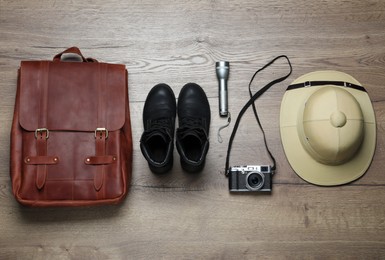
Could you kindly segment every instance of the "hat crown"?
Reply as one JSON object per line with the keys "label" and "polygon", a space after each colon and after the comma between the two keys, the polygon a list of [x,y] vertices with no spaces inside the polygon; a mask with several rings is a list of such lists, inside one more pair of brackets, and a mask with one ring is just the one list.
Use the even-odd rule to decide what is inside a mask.
{"label": "hat crown", "polygon": [[325,86],[314,92],[307,100],[303,111],[303,116],[297,119],[302,121],[298,123],[298,130],[302,145],[305,149],[313,158],[321,163],[329,165],[338,165],[344,163],[353,157],[360,148],[364,135],[364,122],[361,108],[355,97],[346,90],[340,87],[334,86]]}

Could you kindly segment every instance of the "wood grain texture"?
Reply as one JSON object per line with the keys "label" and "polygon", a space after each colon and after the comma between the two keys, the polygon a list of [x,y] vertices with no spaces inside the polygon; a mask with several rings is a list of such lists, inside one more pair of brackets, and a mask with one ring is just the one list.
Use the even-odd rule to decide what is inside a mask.
{"label": "wood grain texture", "polygon": [[[360,1],[273,0],[207,1],[120,1],[116,0],[60,1],[49,0],[35,1],[0,0],[0,191],[0,259],[236,259],[240,258],[305,259],[380,259],[385,257],[385,46],[385,2],[380,0]],[[101,61],[126,64],[129,74],[129,93],[134,146],[133,177],[130,193],[122,205],[91,208],[67,209],[33,209],[19,206],[12,196],[9,172],[9,138],[16,88],[17,70],[21,60],[51,59],[57,53],[71,46],[79,46],[86,57],[93,57]],[[377,148],[372,164],[365,176],[348,186],[324,188],[308,184],[296,176],[285,157],[279,135],[279,116],[280,102],[287,85],[297,77],[308,72],[325,69],[338,70],[351,74],[365,86],[372,100],[377,122]],[[293,74],[285,83],[275,86],[256,102],[270,148],[277,160],[278,168],[271,195],[232,195],[228,193],[227,180],[223,174],[227,143],[232,128],[223,129],[224,144],[216,140],[217,129],[226,122],[218,116],[217,82],[213,65],[217,60],[227,60],[231,62],[229,106],[234,118],[248,97],[247,86],[253,72],[281,53],[288,55],[293,63]],[[194,175],[181,171],[178,154],[174,152],[174,166],[172,172],[162,176],[152,175],[139,149],[139,140],[143,129],[141,117],[145,99],[150,89],[159,82],[169,83],[177,97],[184,83],[195,82],[201,85],[207,93],[212,111],[210,150],[204,172]],[[270,163],[264,148],[261,134],[250,110],[243,119],[235,141],[231,159],[232,164]],[[253,85],[255,89],[288,71],[284,63],[278,63],[259,76]]]}

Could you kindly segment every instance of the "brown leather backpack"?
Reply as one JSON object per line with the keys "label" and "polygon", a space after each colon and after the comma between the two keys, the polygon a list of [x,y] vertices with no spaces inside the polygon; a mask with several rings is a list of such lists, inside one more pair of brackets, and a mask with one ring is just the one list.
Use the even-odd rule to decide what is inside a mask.
{"label": "brown leather backpack", "polygon": [[[131,179],[132,157],[132,139],[128,97],[127,72],[124,65],[101,63],[89,58],[84,58],[79,49],[72,47],[55,56],[53,61],[22,61],[19,71],[17,91],[11,135],[11,177],[14,196],[22,204],[32,206],[77,206],[119,203],[125,196]],[[80,55],[82,62],[65,62],[60,59],[65,52]]]}

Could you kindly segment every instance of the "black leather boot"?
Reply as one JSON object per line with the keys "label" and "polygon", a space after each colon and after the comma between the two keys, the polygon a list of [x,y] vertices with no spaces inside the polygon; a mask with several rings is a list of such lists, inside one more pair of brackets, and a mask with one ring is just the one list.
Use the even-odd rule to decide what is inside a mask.
{"label": "black leather boot", "polygon": [[155,173],[163,173],[168,171],[172,168],[173,162],[173,149],[176,109],[176,105],[175,96],[171,88],[165,84],[158,84],[151,89],[146,99],[143,111],[143,118],[144,130],[140,142],[140,147],[143,154],[148,163],[151,170]]}
{"label": "black leather boot", "polygon": [[211,116],[209,103],[206,95],[203,89],[198,85],[194,83],[187,83],[182,89],[179,95],[178,102],[178,117],[179,127],[176,134],[176,146],[180,156],[181,165],[183,169],[189,172],[197,172],[202,170],[204,166],[206,157],[209,147],[209,140],[208,140],[210,121]]}

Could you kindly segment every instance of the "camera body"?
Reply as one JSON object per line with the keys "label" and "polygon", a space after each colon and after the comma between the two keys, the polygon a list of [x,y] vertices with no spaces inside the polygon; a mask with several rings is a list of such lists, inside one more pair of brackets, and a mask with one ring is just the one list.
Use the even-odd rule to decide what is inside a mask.
{"label": "camera body", "polygon": [[231,167],[228,174],[229,180],[229,188],[230,192],[271,192],[272,188],[272,177],[273,173],[271,169],[271,166],[267,165],[249,165],[245,166],[235,166]]}

